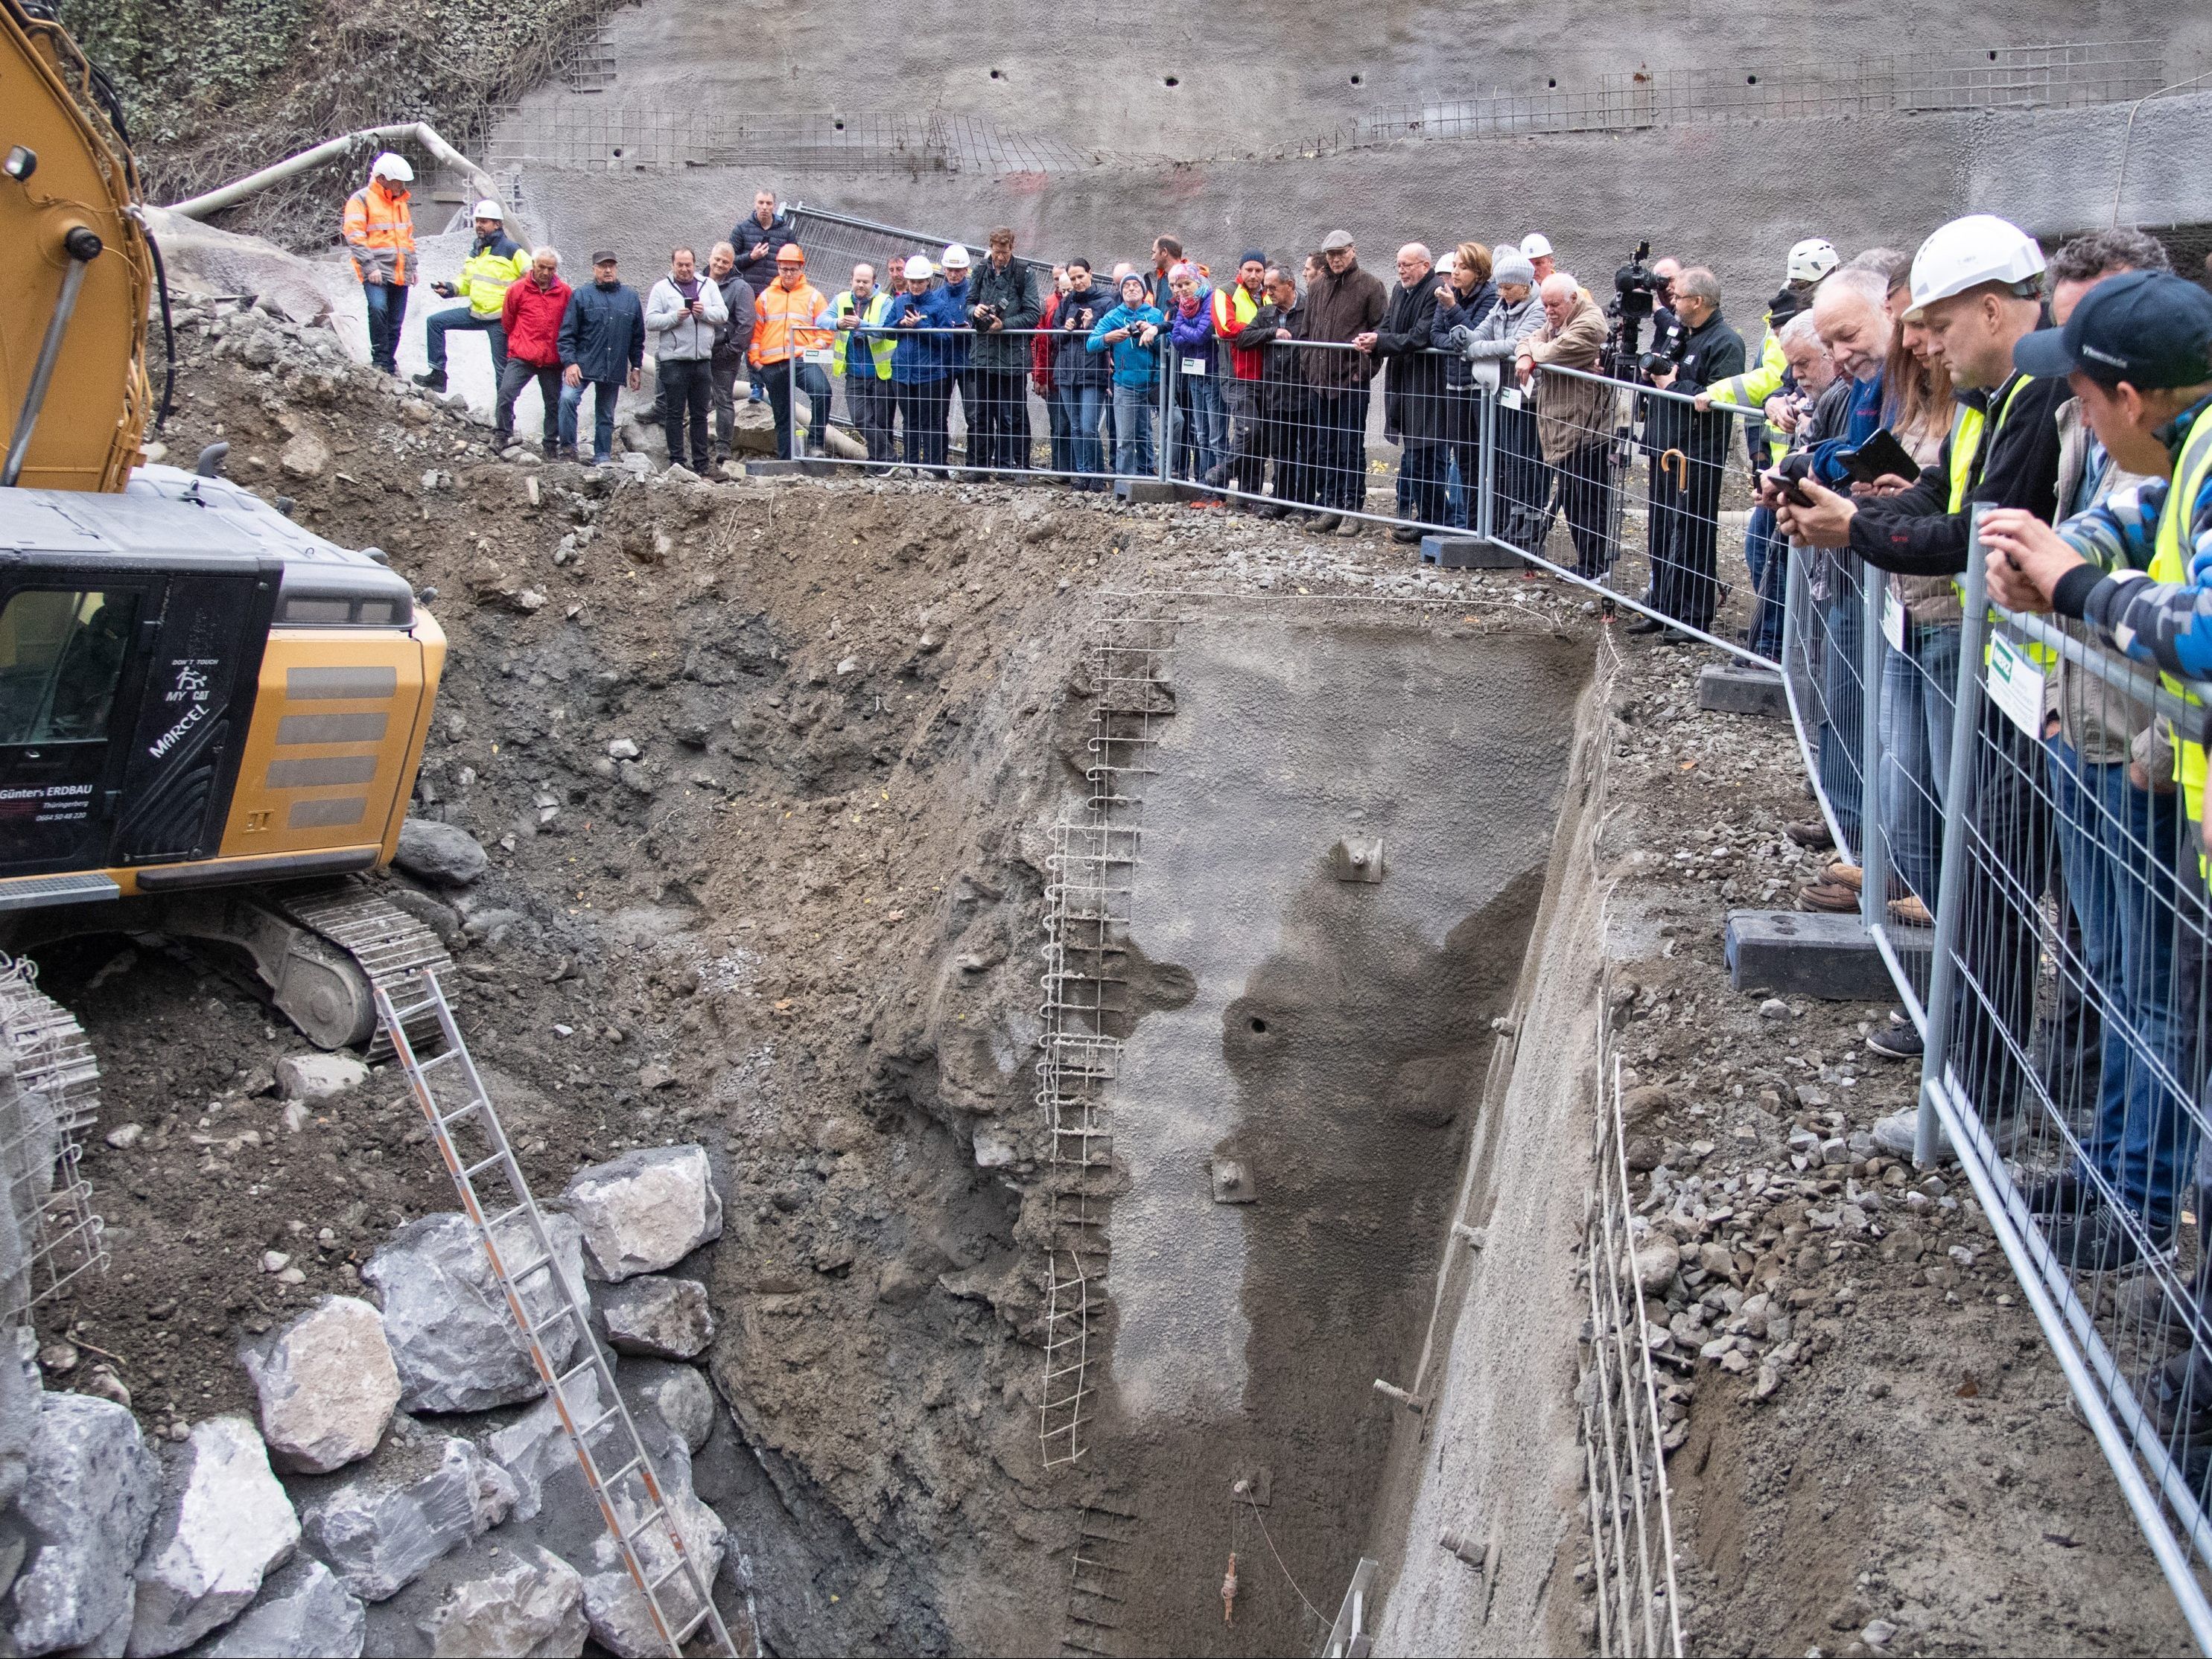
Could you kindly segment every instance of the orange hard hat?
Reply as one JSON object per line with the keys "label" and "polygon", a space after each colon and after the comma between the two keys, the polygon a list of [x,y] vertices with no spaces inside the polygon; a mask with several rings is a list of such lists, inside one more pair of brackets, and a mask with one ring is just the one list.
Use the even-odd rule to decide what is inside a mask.
{"label": "orange hard hat", "polygon": [[775,256],[775,262],[780,264],[789,263],[793,264],[804,264],[805,261],[804,252],[796,243],[786,243],[779,249]]}

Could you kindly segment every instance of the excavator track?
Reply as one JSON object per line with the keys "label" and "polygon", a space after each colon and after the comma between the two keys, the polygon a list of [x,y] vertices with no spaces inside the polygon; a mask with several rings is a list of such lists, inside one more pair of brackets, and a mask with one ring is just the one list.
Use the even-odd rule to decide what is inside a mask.
{"label": "excavator track", "polygon": [[[426,967],[435,970],[443,982],[454,978],[452,958],[432,930],[380,897],[363,881],[349,879],[308,888],[272,890],[261,895],[263,901],[345,953],[374,988],[385,989],[395,1005],[405,1006],[422,1000],[407,994],[407,981]],[[420,1047],[434,1047],[438,1030],[434,1014],[424,1014],[406,1027],[410,1039]],[[380,1022],[368,1042],[366,1057],[372,1062],[389,1058],[395,1053],[388,1034]]]}

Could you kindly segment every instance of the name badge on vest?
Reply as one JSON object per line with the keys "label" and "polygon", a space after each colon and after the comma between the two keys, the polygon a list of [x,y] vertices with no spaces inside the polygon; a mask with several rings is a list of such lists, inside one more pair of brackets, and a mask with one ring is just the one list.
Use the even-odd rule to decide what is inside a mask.
{"label": "name badge on vest", "polygon": [[1991,701],[2031,738],[2040,740],[2044,699],[2044,675],[2021,648],[2000,633],[1990,636],[1987,668],[1987,690]]}

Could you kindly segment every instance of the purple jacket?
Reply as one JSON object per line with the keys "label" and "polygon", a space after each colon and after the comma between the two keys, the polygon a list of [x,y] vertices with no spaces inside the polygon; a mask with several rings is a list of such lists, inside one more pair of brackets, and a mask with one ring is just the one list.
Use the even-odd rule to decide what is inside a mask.
{"label": "purple jacket", "polygon": [[1201,358],[1206,362],[1210,374],[1214,367],[1216,337],[1212,328],[1210,295],[1202,292],[1197,311],[1187,318],[1172,301],[1169,312],[1169,333],[1177,358]]}

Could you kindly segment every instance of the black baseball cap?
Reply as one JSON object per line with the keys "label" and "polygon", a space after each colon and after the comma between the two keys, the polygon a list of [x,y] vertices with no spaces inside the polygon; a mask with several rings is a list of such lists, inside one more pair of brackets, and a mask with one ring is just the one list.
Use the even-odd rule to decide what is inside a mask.
{"label": "black baseball cap", "polygon": [[2063,330],[2041,330],[2017,342],[2013,354],[2016,368],[2031,375],[2057,377],[2078,370],[2106,386],[2124,382],[2142,390],[2169,389],[2212,382],[2212,293],[2169,272],[2129,272],[2100,281],[2082,297]]}

